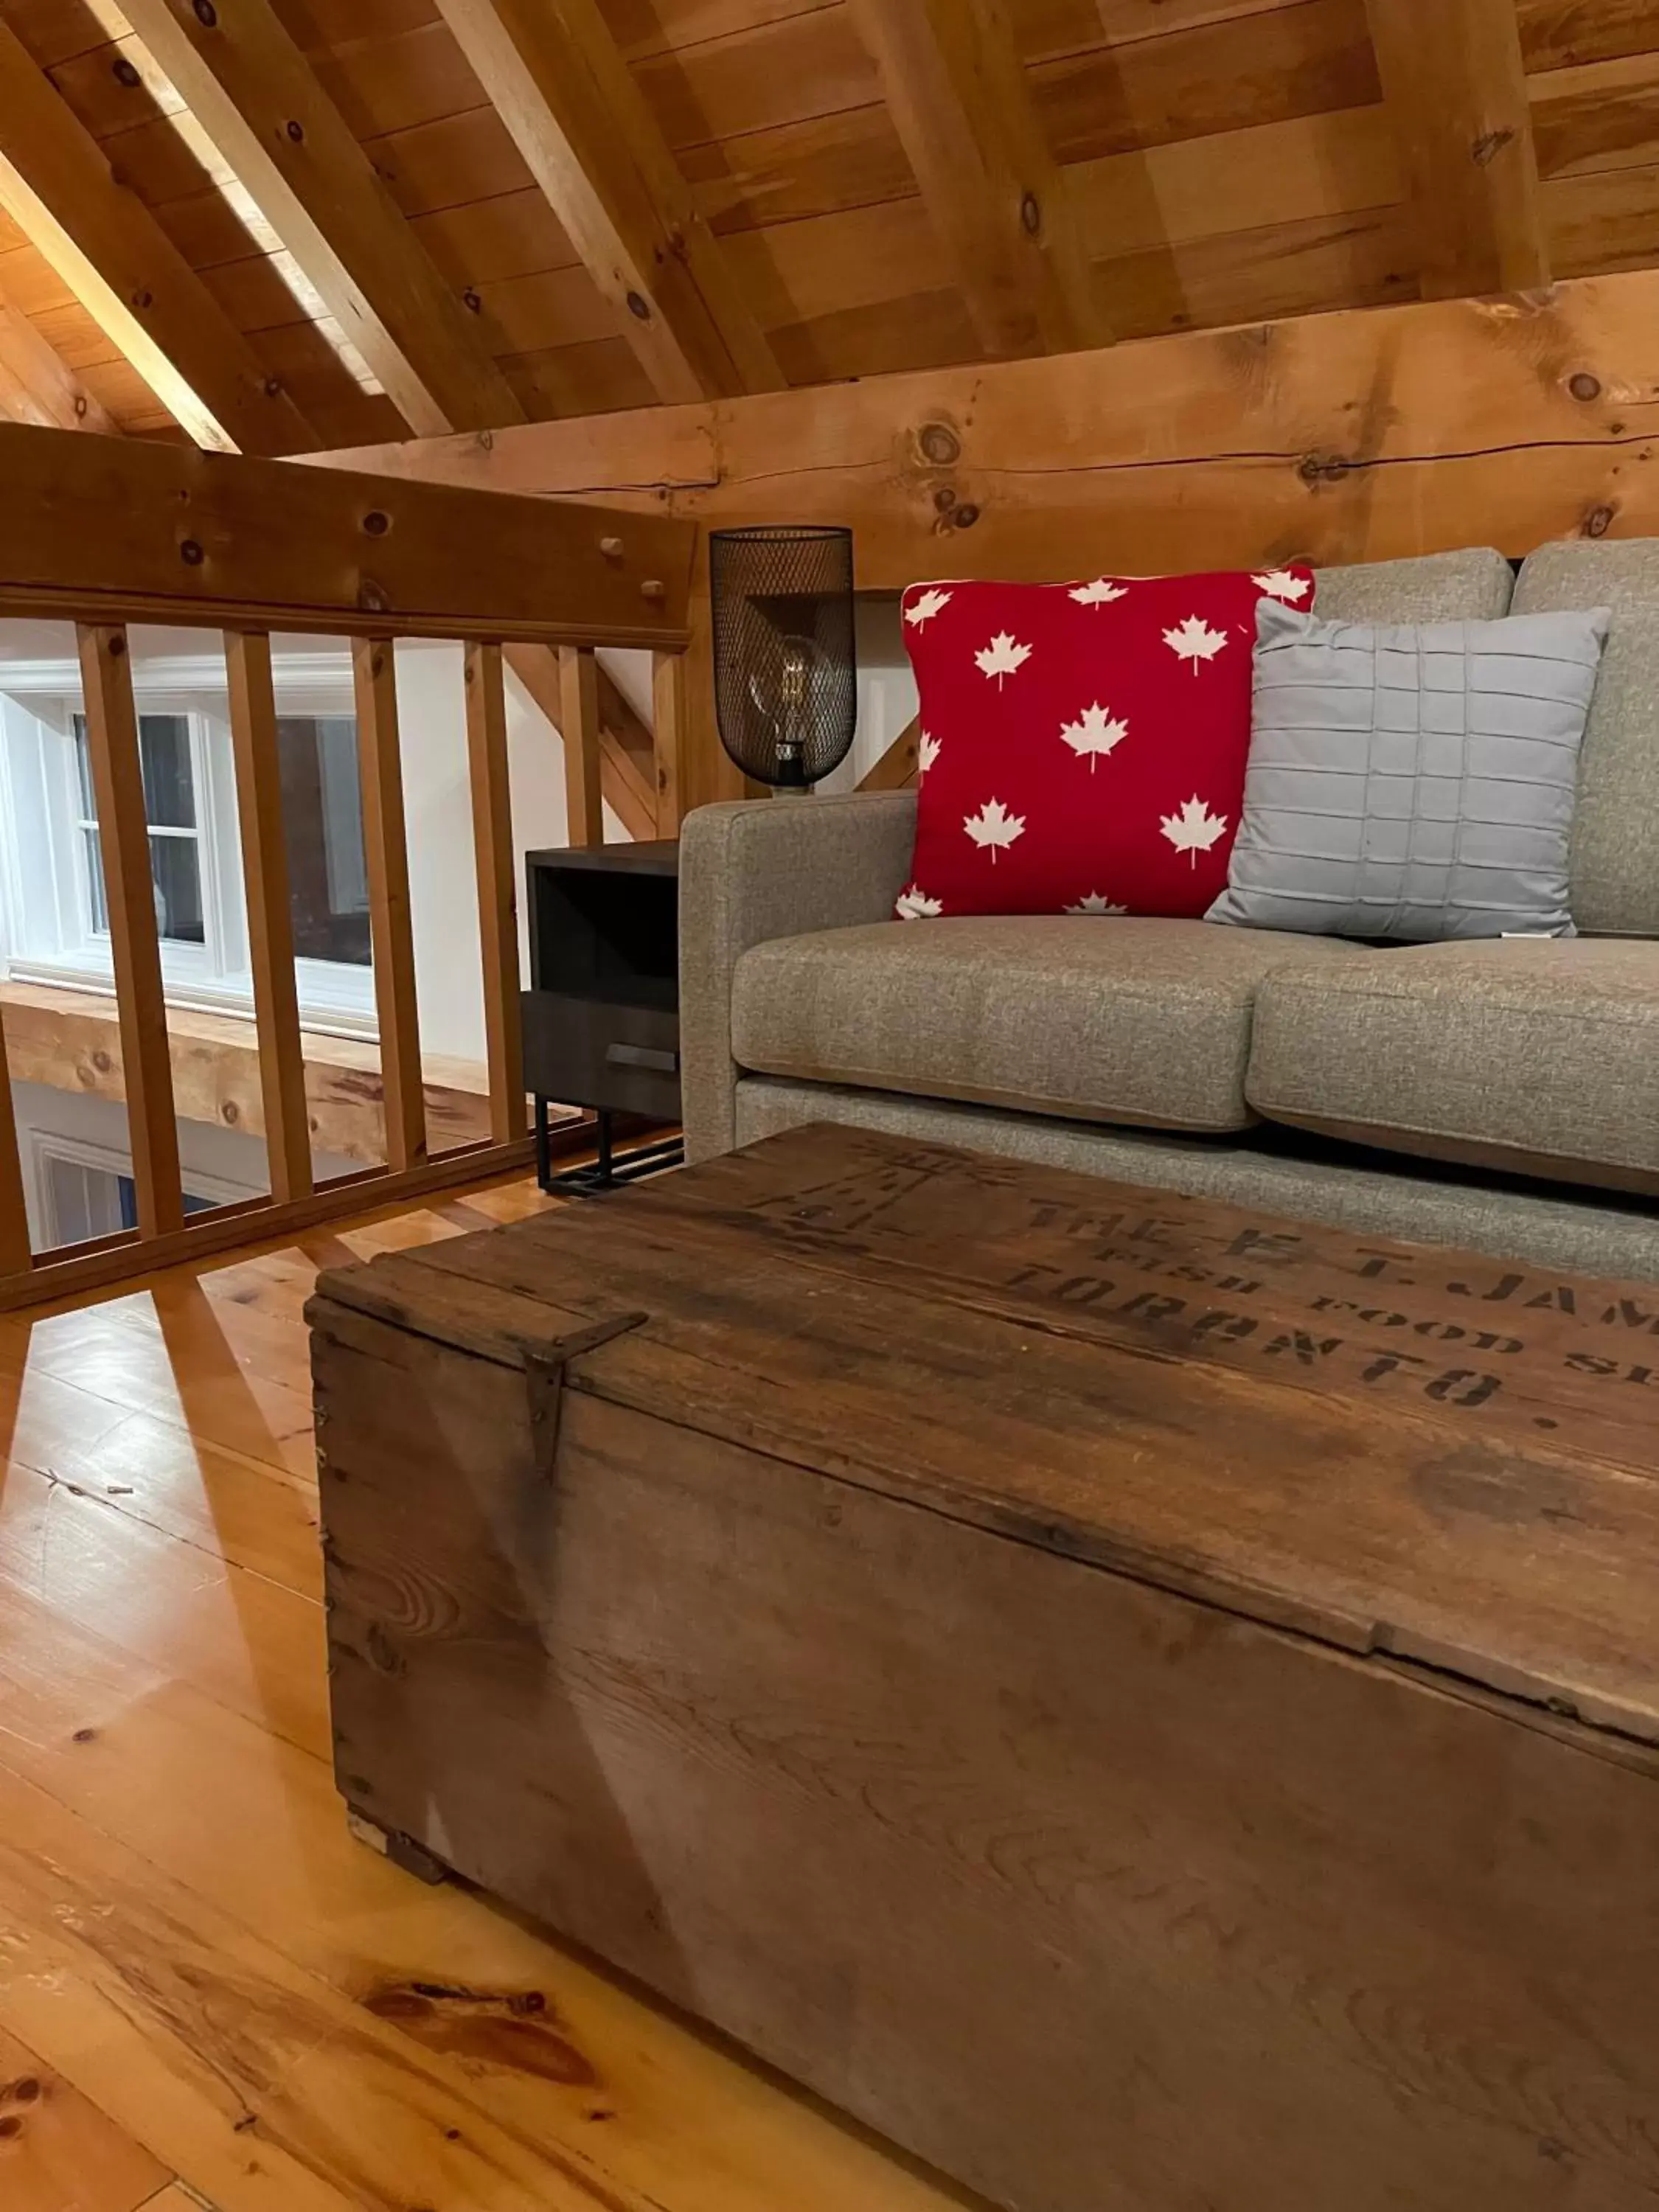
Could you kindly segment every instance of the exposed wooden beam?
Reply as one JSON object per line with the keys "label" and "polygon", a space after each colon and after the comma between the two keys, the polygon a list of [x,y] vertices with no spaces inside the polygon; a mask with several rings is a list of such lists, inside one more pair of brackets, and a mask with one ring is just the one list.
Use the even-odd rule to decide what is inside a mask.
{"label": "exposed wooden beam", "polygon": [[[601,789],[603,795],[631,838],[643,841],[656,836],[654,759],[650,734],[621,696],[611,679],[601,671],[599,678]],[[508,645],[504,659],[532,701],[567,748],[572,740],[564,727],[565,712],[559,659],[556,654],[532,647]]]}
{"label": "exposed wooden beam", "polygon": [[1305,316],[1268,325],[1144,339],[1093,353],[921,371],[714,404],[647,409],[510,430],[490,442],[465,437],[330,454],[328,464],[462,485],[615,502],[710,525],[776,520],[784,477],[792,518],[846,524],[855,529],[860,589],[896,592],[920,576],[1059,578],[1225,566],[1367,561],[1484,544],[1520,556],[1550,538],[1659,535],[1659,403],[1652,399],[1659,270],[1560,282],[1528,299],[1462,300]]}
{"label": "exposed wooden beam", "polygon": [[158,442],[82,437],[0,423],[0,484],[5,494],[0,606],[6,613],[76,616],[106,606],[112,614],[247,629],[380,630],[453,639],[481,632],[543,645],[567,641],[653,647],[684,640],[697,533],[685,524],[535,500],[508,501],[274,462],[230,458]]}
{"label": "exposed wooden beam", "polygon": [[125,16],[417,435],[524,422],[526,412],[487,349],[479,325],[441,275],[350,128],[267,0],[225,0],[216,7],[189,0],[121,0]]}
{"label": "exposed wooden beam", "polygon": [[603,819],[599,679],[597,659],[592,650],[569,647],[560,651],[561,690],[561,726],[564,742],[567,842],[574,847],[601,847],[605,841]]}
{"label": "exposed wooden beam", "polygon": [[319,441],[277,380],[269,376],[241,334],[137,196],[117,180],[103,152],[13,32],[0,22],[0,204],[198,444],[258,454],[315,450]]}
{"label": "exposed wooden beam", "polygon": [[852,15],[878,64],[890,110],[982,345],[994,356],[1060,352],[1103,344],[1109,338],[1063,177],[1044,139],[1002,0],[852,0]]}
{"label": "exposed wooden beam", "polygon": [[1535,289],[1549,283],[1548,255],[1515,0],[1365,0],[1384,94],[1413,210],[1422,294],[1431,299]]}
{"label": "exposed wooden beam", "polygon": [[19,422],[43,427],[118,434],[118,425],[24,313],[0,294],[0,415]]}
{"label": "exposed wooden beam", "polygon": [[[14,981],[0,984],[0,1018],[3,1018],[14,1079],[121,1103],[127,1095],[120,1032],[112,995]],[[167,1028],[177,1112],[181,1121],[235,1129],[246,1136],[271,1139],[274,1133],[265,1117],[268,1087],[255,1023],[245,1016],[169,1008]],[[383,1158],[381,1067],[374,1040],[301,1031],[303,1103],[319,1154],[368,1166]],[[480,1064],[428,1053],[422,1060],[426,1115],[434,1152],[489,1141],[491,1133],[486,1069]]]}
{"label": "exposed wooden beam", "polygon": [[673,401],[781,388],[786,380],[719,242],[702,217],[660,127],[635,83],[595,0],[437,0],[441,12],[599,289],[617,308],[623,330],[660,398]]}

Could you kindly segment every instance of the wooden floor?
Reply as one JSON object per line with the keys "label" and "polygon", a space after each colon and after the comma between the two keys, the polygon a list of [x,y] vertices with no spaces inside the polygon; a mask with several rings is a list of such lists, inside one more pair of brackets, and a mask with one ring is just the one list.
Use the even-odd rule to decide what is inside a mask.
{"label": "wooden floor", "polygon": [[331,1782],[306,1334],[301,1311],[318,1267],[483,1227],[542,1206],[532,1188],[514,1183],[195,1273],[175,1271],[134,1293],[43,1319],[0,1321],[0,2199],[3,2212],[923,2212],[956,2200],[472,1894],[423,1887],[349,1838]]}

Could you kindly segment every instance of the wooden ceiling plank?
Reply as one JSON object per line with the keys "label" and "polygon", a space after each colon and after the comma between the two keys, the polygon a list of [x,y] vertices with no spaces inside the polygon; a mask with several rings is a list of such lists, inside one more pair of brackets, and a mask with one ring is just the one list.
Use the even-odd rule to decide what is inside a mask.
{"label": "wooden ceiling plank", "polygon": [[126,17],[416,434],[500,427],[526,420],[524,410],[465,308],[441,276],[350,129],[267,0],[239,0],[236,7],[199,7],[189,0],[122,0]]}
{"label": "wooden ceiling plank", "polygon": [[319,441],[277,380],[272,379],[140,199],[116,179],[105,155],[11,29],[0,21],[0,205],[198,444],[264,455],[315,450]]}
{"label": "wooden ceiling plank", "polygon": [[441,9],[585,265],[618,313],[620,325],[660,399],[679,401],[781,388],[785,380],[760,326],[593,0],[439,0]]}
{"label": "wooden ceiling plank", "polygon": [[852,13],[879,68],[889,107],[984,349],[993,356],[1018,356],[1086,349],[1109,341],[1064,179],[1044,139],[1002,0],[852,0]]}
{"label": "wooden ceiling plank", "polygon": [[1435,299],[1537,289],[1550,283],[1549,261],[1515,0],[1439,0],[1426,9],[1419,0],[1364,0],[1378,68],[1413,209],[1422,295]]}
{"label": "wooden ceiling plank", "polygon": [[0,416],[40,427],[118,434],[118,424],[28,318],[0,291]]}

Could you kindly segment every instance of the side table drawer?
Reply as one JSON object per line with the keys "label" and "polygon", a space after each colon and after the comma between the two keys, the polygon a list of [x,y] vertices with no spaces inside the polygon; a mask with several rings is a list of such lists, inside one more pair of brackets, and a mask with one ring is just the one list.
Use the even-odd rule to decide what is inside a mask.
{"label": "side table drawer", "polygon": [[679,1026],[678,1013],[531,990],[522,995],[526,1079],[532,1092],[564,1103],[637,1114],[676,1121],[680,1113]]}

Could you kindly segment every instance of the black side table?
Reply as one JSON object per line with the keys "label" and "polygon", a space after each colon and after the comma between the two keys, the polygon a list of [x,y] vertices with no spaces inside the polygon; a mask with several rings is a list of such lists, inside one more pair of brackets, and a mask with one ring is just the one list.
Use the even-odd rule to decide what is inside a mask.
{"label": "black side table", "polygon": [[[617,1148],[612,1119],[618,1113],[672,1123],[680,1116],[678,994],[678,843],[663,841],[535,852],[526,856],[532,988],[522,997],[526,1080],[534,1097],[538,1183],[546,1192],[603,1190],[677,1163],[684,1156],[680,1138]],[[555,1175],[550,1165],[547,1109],[550,1101],[589,1108],[598,1114],[597,1164]]]}

